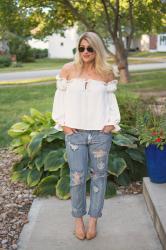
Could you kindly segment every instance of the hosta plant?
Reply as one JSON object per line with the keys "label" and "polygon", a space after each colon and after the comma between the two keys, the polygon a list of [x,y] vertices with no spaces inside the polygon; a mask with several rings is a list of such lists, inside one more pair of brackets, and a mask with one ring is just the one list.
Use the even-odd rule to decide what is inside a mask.
{"label": "hosta plant", "polygon": [[[22,156],[22,159],[13,166],[12,173],[12,181],[23,181],[30,187],[34,189],[34,194],[40,196],[55,195],[60,199],[70,199],[70,174],[65,147],[64,133],[55,129],[53,126],[49,128],[44,128],[40,131],[36,132],[35,136],[33,136],[27,145]],[[121,133],[113,134],[112,144],[109,156],[108,177],[105,198],[108,198],[116,195],[117,185],[128,185],[131,181],[139,180],[146,175],[144,156],[143,149],[138,142],[138,136],[133,129],[122,126],[122,130]],[[87,195],[90,191],[90,174],[87,177]]]}
{"label": "hosta plant", "polygon": [[51,113],[50,112],[42,113],[37,110],[33,108],[30,109],[30,114],[28,115],[24,115],[21,117],[21,121],[14,124],[11,127],[8,131],[9,137],[10,135],[13,139],[10,145],[10,149],[11,149],[17,153],[19,153],[23,155],[27,150],[27,146],[35,135],[37,134],[45,128],[49,128],[53,126],[54,122],[51,117]]}

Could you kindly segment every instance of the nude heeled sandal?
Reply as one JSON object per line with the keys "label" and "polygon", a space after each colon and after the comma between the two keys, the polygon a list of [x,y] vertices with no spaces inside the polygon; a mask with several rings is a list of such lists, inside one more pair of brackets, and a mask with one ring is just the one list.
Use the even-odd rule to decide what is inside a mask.
{"label": "nude heeled sandal", "polygon": [[[96,229],[94,232],[90,232],[88,229],[86,232],[86,239],[90,240],[96,237],[97,233]],[[97,226],[97,220],[96,222],[96,228]]]}
{"label": "nude heeled sandal", "polygon": [[86,239],[90,240],[96,237],[97,233],[96,231],[92,233],[93,232],[88,232],[87,230],[86,235]]}
{"label": "nude heeled sandal", "polygon": [[86,238],[86,233],[85,232],[81,233],[76,233],[78,232],[74,231],[74,234],[78,239],[83,240]]}
{"label": "nude heeled sandal", "polygon": [[82,233],[78,233],[75,228],[74,233],[74,234],[78,239],[83,240],[86,238],[86,233],[84,225],[83,226],[83,232]]}

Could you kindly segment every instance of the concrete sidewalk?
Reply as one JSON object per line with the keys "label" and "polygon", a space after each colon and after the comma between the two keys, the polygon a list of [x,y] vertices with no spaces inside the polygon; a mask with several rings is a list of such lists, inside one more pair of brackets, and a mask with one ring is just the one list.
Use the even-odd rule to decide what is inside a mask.
{"label": "concrete sidewalk", "polygon": [[[149,250],[163,250],[157,234],[154,228],[153,223],[146,205],[143,194],[137,195],[119,195],[110,199],[105,200],[104,208],[102,217],[98,219],[97,228],[97,237],[92,240],[78,240],[73,233],[74,227],[74,219],[71,215],[71,201],[69,200],[65,201],[54,198],[45,199],[37,198],[32,205],[29,216],[29,223],[25,225],[19,239],[18,246],[18,250],[64,250],[68,249],[77,250]],[[86,226],[88,221],[88,215],[83,216]],[[88,195],[87,200],[87,209],[88,211],[90,201]]]}
{"label": "concrete sidewalk", "polygon": [[164,63],[155,63],[139,64],[133,64],[129,65],[129,71],[133,72],[134,71],[149,70],[153,70],[162,69],[166,68],[166,62],[162,62]]}
{"label": "concrete sidewalk", "polygon": [[166,183],[152,183],[148,177],[144,177],[143,186],[143,193],[148,209],[153,221],[154,225],[155,228],[158,234],[164,250],[166,250]]}

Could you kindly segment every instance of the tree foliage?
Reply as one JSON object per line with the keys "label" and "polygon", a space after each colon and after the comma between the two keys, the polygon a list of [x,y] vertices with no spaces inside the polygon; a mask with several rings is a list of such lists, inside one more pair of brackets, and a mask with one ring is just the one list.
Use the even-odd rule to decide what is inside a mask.
{"label": "tree foliage", "polygon": [[[33,36],[37,38],[43,38],[55,32],[63,34],[63,31],[76,23],[80,26],[80,31],[93,31],[99,34],[106,44],[108,41],[112,40],[116,48],[116,62],[120,70],[121,75],[121,79],[124,83],[128,81],[128,70],[127,53],[134,35],[142,33],[155,33],[164,31],[166,20],[166,4],[165,4],[159,0],[145,0],[147,1],[138,0],[60,0],[1,0],[0,17],[0,23],[3,28],[5,27],[9,30],[18,34],[23,34],[27,35],[30,30]],[[124,36],[128,37],[127,42],[127,50],[124,44],[123,39]]]}
{"label": "tree foliage", "polygon": [[4,33],[7,37],[8,36],[11,34],[9,33],[14,34],[22,37],[26,37],[30,35],[30,31],[33,25],[35,27],[37,23],[34,22],[32,26],[32,20],[28,14],[28,13],[27,9],[19,6],[18,1],[14,0],[1,0],[0,3],[0,33],[1,37]]}
{"label": "tree foliage", "polygon": [[56,1],[50,0],[46,0],[42,1],[38,0],[19,0],[19,9],[26,11],[29,15],[33,23],[36,23],[38,28],[36,31],[36,35],[41,38],[51,34],[56,31],[60,31],[68,27],[72,26],[76,21],[81,23],[84,25],[85,29],[94,30],[108,38],[111,34],[115,37],[117,32],[123,32],[128,31],[132,29],[136,32],[161,32],[164,30],[166,5],[159,0],[149,0],[145,1],[137,0],[82,0],[78,1],[74,0],[60,0]]}

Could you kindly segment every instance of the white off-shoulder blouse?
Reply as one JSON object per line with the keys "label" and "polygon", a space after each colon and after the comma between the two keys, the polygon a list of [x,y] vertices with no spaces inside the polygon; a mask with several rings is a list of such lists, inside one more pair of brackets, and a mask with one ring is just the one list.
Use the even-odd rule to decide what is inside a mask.
{"label": "white off-shoulder blouse", "polygon": [[105,125],[114,125],[115,129],[111,132],[116,132],[121,129],[119,125],[120,119],[120,113],[116,97],[114,92],[117,90],[117,80],[113,80],[107,83],[103,81],[99,80],[89,79],[75,78],[68,80],[57,75],[56,78],[56,82],[57,90],[56,88],[53,104],[52,114],[52,118],[56,123],[54,128],[60,131],[63,130],[61,126],[67,126],[72,128],[90,130],[102,130]]}

